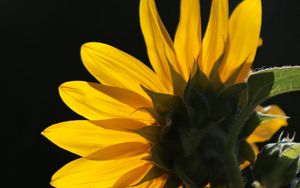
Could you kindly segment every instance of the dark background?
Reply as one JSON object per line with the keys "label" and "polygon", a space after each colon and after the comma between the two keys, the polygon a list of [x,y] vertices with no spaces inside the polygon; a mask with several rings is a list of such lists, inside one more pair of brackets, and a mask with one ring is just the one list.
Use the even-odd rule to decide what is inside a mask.
{"label": "dark background", "polygon": [[[50,177],[57,169],[77,157],[57,147],[41,136],[40,132],[48,126],[55,123],[68,120],[81,118],[64,105],[59,97],[57,88],[61,83],[72,80],[79,80],[96,81],[82,65],[79,53],[80,47],[84,42],[96,41],[110,44],[134,56],[148,64],[146,50],[139,26],[138,9],[139,0],[101,0],[95,1],[87,0],[83,1],[65,0],[0,0],[1,84],[1,93],[2,121],[1,126],[2,150],[1,154],[4,158],[1,164],[1,169],[6,175],[1,182],[8,187],[49,187]],[[261,35],[265,44],[259,49],[254,67],[269,67],[300,64],[300,31],[299,27],[300,13],[300,0],[263,0],[263,25]],[[300,93],[292,93],[279,96],[269,101],[265,104],[276,103],[282,107],[290,117],[289,121],[290,125],[287,129],[290,133],[299,130],[300,114],[298,109],[300,97]],[[162,18],[172,37],[177,25],[179,9],[179,0],[157,0],[157,5]],[[202,5],[202,16],[204,25],[208,20],[209,0],[203,0]],[[230,1],[232,10],[238,1]],[[300,134],[295,137],[300,142]]]}

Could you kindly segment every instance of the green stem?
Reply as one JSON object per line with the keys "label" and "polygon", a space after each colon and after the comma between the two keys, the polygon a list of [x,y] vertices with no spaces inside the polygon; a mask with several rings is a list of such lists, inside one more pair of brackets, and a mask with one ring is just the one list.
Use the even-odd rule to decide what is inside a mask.
{"label": "green stem", "polygon": [[242,180],[240,171],[238,163],[236,159],[235,154],[230,151],[227,153],[228,175],[230,184],[230,188],[243,188],[244,186],[244,184]]}
{"label": "green stem", "polygon": [[249,115],[248,110],[246,110],[238,116],[237,115],[236,119],[233,124],[231,130],[229,134],[229,140],[227,144],[227,150],[226,157],[228,168],[226,169],[228,169],[230,188],[242,188],[244,187],[244,183],[243,183],[239,166],[236,156],[236,148],[239,134],[242,127],[246,121],[247,119],[248,113]]}

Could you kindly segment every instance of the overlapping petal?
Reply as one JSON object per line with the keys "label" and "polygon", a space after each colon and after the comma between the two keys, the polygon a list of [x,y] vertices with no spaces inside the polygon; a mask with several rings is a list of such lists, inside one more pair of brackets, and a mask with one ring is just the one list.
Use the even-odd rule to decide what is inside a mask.
{"label": "overlapping petal", "polygon": [[287,125],[287,119],[285,115],[285,114],[281,108],[275,105],[270,105],[272,106],[265,107],[265,108],[261,110],[261,112],[266,114],[278,116],[279,117],[265,122],[264,122],[258,126],[252,134],[248,137],[247,141],[250,143],[263,142],[269,140],[273,135],[276,132],[282,127]]}
{"label": "overlapping petal", "polygon": [[[154,120],[150,114],[145,111],[138,109],[144,107],[151,105],[149,101],[142,97],[132,92],[116,88],[109,88],[99,84],[81,81],[70,81],[72,82],[67,82],[61,85],[59,89],[60,95],[62,99],[72,110],[86,118],[91,120],[95,120],[115,118],[130,118],[148,123],[149,124],[153,123]],[[128,98],[126,101],[124,97]]]}
{"label": "overlapping petal", "polygon": [[180,17],[179,24],[176,31],[174,42],[174,46],[180,65],[182,69],[182,75],[185,80],[188,80],[193,65],[197,60],[199,56],[200,49],[201,43],[201,29],[200,6],[200,0],[181,0]]}
{"label": "overlapping petal", "polygon": [[[69,121],[56,124],[51,126],[44,130],[42,134],[55,144],[64,149],[79,155],[82,156],[87,156],[101,149],[118,144],[122,143],[133,142],[138,142],[147,145],[149,142],[142,137],[136,134],[129,132],[111,129],[101,128],[102,121],[97,121],[77,120],[75,121]],[[127,120],[119,120],[119,124],[122,125]],[[144,152],[147,152],[147,147],[144,147]],[[132,147],[132,150],[139,149]],[[107,121],[103,123],[109,123],[107,119]],[[122,155],[121,151],[119,154]]]}
{"label": "overlapping petal", "polygon": [[146,188],[144,187],[149,188],[163,188],[166,182],[168,177],[167,175],[164,175],[160,177],[149,181],[147,181],[139,185],[135,186],[132,187],[134,188]]}
{"label": "overlapping petal", "polygon": [[136,168],[126,173],[117,180],[113,187],[114,188],[118,188],[132,186],[139,183],[150,170],[153,166],[153,164],[149,163],[148,163],[143,166]]}
{"label": "overlapping petal", "polygon": [[148,155],[144,154],[140,155],[134,157],[117,160],[98,161],[81,158],[71,162],[66,165],[59,170],[54,174],[52,178],[51,185],[58,187],[76,188],[89,187],[112,187],[119,178],[126,173],[136,168],[143,166],[149,162],[142,159]]}
{"label": "overlapping petal", "polygon": [[91,74],[98,80],[102,83],[107,85],[119,87],[131,90],[136,92],[144,97],[148,97],[145,93],[141,88],[140,85],[142,85],[152,90],[161,92],[166,93],[167,91],[164,85],[160,81],[155,73],[140,61],[126,53],[106,44],[93,42],[91,42],[83,45],[81,49],[81,57],[84,64]]}
{"label": "overlapping petal", "polygon": [[232,14],[229,21],[229,35],[226,48],[224,60],[220,68],[220,76],[222,81],[226,81],[238,67],[242,65],[256,48],[259,40],[262,18],[262,9],[261,0],[243,0],[235,9]]}
{"label": "overlapping petal", "polygon": [[174,48],[173,43],[168,33],[159,16],[154,0],[140,0],[140,21],[141,27],[147,48],[148,55],[152,66],[155,71],[160,79],[171,92],[172,90],[172,81],[169,68],[169,63],[173,65],[173,66],[177,72],[182,73],[181,67],[178,63],[175,52]]}
{"label": "overlapping petal", "polygon": [[201,50],[201,57],[199,60],[199,66],[203,72],[208,76],[214,64],[218,59],[224,52],[225,48],[225,44],[227,40],[228,34],[228,28],[229,12],[228,1],[226,0],[213,0],[212,2],[210,16],[208,24],[203,41],[203,44]]}

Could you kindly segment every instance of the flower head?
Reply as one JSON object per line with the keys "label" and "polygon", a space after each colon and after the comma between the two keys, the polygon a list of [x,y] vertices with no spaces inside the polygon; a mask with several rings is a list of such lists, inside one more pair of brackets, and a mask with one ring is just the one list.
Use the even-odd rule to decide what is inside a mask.
{"label": "flower head", "polygon": [[[86,119],[58,123],[44,130],[43,135],[59,146],[82,157],[66,165],[56,172],[52,178],[51,184],[56,187],[178,187],[182,185],[193,187],[200,187],[208,184],[219,185],[228,183],[227,166],[224,157],[236,116],[245,106],[247,100],[246,83],[257,48],[260,44],[261,12],[261,0],[245,0],[240,3],[229,17],[228,0],[213,0],[208,24],[203,39],[201,37],[200,0],[181,0],[180,19],[173,43],[158,14],[154,0],[140,0],[140,22],[153,71],[135,58],[107,44],[93,42],[84,44],[81,49],[82,60],[87,69],[100,83],[94,83],[82,81],[73,81],[62,84],[59,89],[61,98],[71,109]],[[243,124],[248,125],[243,128],[234,147],[241,168],[256,159],[257,148],[254,143],[266,141],[282,126],[286,125],[284,114],[278,106],[270,106],[266,108],[259,106]],[[272,118],[260,118],[267,115]]]}

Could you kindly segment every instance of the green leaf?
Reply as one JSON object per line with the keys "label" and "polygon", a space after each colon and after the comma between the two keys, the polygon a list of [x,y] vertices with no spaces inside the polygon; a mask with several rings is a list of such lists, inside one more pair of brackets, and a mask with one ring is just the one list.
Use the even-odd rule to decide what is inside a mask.
{"label": "green leaf", "polygon": [[131,130],[133,131],[140,135],[146,139],[153,143],[156,143],[160,141],[161,137],[161,135],[162,127],[157,125],[153,125],[155,126],[149,126],[143,127],[139,129]]}
{"label": "green leaf", "polygon": [[159,93],[152,91],[148,89],[143,86],[141,86],[143,89],[149,96],[152,100],[153,105],[156,111],[159,115],[164,117],[174,110],[178,108],[182,107],[182,101],[180,97],[167,94]]}
{"label": "green leaf", "polygon": [[273,68],[260,71],[254,73],[250,76],[248,80],[249,96],[249,106],[254,107],[263,102],[267,99],[275,96],[281,94],[289,92],[296,91],[300,90],[300,68],[298,65],[293,67],[289,67]]}
{"label": "green leaf", "polygon": [[253,112],[242,128],[242,129],[239,136],[240,139],[246,138],[252,134],[252,133],[256,128],[256,127],[262,123],[266,122],[270,120],[281,118],[289,118],[286,116],[279,116],[275,115],[265,114],[258,112]]}

